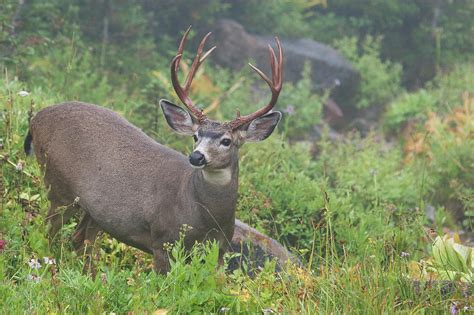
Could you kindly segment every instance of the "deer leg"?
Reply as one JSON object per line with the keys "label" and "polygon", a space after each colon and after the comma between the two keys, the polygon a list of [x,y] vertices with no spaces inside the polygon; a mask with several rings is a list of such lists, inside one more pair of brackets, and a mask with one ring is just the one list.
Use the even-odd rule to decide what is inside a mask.
{"label": "deer leg", "polygon": [[96,273],[94,264],[92,262],[92,258],[94,250],[94,244],[98,234],[102,230],[93,220],[88,214],[85,214],[75,231],[73,238],[73,244],[76,252],[78,256],[84,255],[84,265],[83,272],[86,273],[90,272],[94,277]]}
{"label": "deer leg", "polygon": [[86,231],[89,221],[89,217],[86,213],[84,216],[77,226],[75,231],[72,237],[72,241],[74,249],[78,252],[79,252],[79,248],[83,250],[85,237],[86,235]]}
{"label": "deer leg", "polygon": [[[78,207],[72,205],[64,206],[56,200],[52,199],[51,202],[50,208],[47,215],[46,220],[49,224],[49,228],[48,235],[50,246],[56,235],[61,228],[79,209]],[[62,209],[60,208],[64,208],[64,212]]]}
{"label": "deer leg", "polygon": [[169,257],[168,252],[163,249],[154,249],[153,251],[154,265],[155,270],[159,273],[165,275],[170,269]]}

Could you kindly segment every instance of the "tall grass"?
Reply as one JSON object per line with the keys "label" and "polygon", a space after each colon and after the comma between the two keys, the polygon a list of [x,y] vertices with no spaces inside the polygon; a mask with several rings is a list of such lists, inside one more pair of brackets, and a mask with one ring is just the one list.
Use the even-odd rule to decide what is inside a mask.
{"label": "tall grass", "polygon": [[[216,244],[197,244],[190,253],[185,253],[179,241],[169,252],[173,261],[171,270],[166,277],[152,272],[151,257],[104,235],[97,240],[95,262],[98,272],[95,278],[82,272],[84,260],[75,254],[69,240],[77,221],[73,220],[64,227],[59,238],[50,249],[46,238],[47,228],[44,219],[48,207],[47,192],[41,182],[41,173],[33,158],[26,158],[22,151],[22,142],[27,130],[29,113],[56,102],[61,98],[60,94],[36,88],[29,89],[23,83],[5,76],[0,88],[2,146],[0,155],[2,176],[0,238],[6,242],[0,253],[0,308],[2,313],[151,313],[159,309],[175,313],[305,313],[342,314],[417,313],[447,312],[455,301],[460,306],[472,305],[472,297],[467,297],[457,288],[446,293],[436,286],[416,286],[410,275],[410,261],[424,257],[431,242],[423,228],[423,215],[417,207],[420,203],[420,191],[423,181],[414,170],[401,168],[402,153],[398,148],[380,149],[374,138],[360,139],[354,137],[347,142],[334,145],[324,140],[318,143],[319,157],[314,158],[309,147],[302,145],[290,145],[278,134],[260,145],[248,146],[242,153],[242,175],[238,215],[289,246],[302,260],[302,265],[288,265],[279,272],[275,272],[275,263],[270,261],[252,277],[246,274],[245,267],[230,273],[218,264]],[[17,93],[26,89],[30,95],[22,97]]]}

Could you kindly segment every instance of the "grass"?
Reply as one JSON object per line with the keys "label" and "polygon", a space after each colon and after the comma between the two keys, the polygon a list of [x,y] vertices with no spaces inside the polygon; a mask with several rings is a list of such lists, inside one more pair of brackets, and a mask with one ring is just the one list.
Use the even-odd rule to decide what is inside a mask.
{"label": "grass", "polygon": [[[243,150],[238,216],[289,246],[302,260],[302,266],[289,265],[280,272],[275,272],[275,264],[270,261],[252,278],[240,269],[229,274],[217,263],[217,244],[197,244],[191,253],[185,253],[179,241],[169,250],[173,261],[171,271],[166,277],[152,272],[151,257],[104,235],[97,240],[98,254],[95,258],[98,273],[96,278],[82,273],[83,260],[74,253],[69,239],[75,227],[76,221],[67,224],[52,248],[48,246],[44,218],[48,208],[47,193],[41,182],[41,173],[34,159],[26,158],[22,152],[22,142],[26,132],[29,113],[32,107],[36,111],[61,99],[61,95],[33,87],[29,96],[21,97],[17,92],[27,89],[23,83],[5,78],[0,87],[2,144],[0,162],[2,176],[0,238],[6,242],[0,254],[0,313],[152,313],[158,310],[166,310],[173,313],[304,313],[341,314],[419,313],[448,312],[455,302],[460,307],[472,307],[472,297],[465,297],[459,288],[445,294],[436,285],[416,289],[410,276],[411,261],[428,256],[431,240],[424,230],[424,215],[420,210],[424,201],[424,177],[414,169],[402,167],[403,155],[399,147],[381,148],[374,137],[360,139],[355,136],[346,142],[334,145],[324,140],[318,143],[319,155],[316,159],[306,145],[289,145],[282,136],[276,135],[260,145],[251,145]],[[56,262],[48,264],[45,257]],[[123,111],[127,117],[133,111]]]}

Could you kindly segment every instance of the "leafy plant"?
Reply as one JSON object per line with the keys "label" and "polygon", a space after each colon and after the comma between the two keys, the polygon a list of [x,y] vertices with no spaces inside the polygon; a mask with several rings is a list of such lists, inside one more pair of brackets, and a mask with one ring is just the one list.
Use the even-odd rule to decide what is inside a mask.
{"label": "leafy plant", "polygon": [[453,237],[446,235],[443,237],[438,236],[435,240],[432,248],[433,254],[433,258],[431,270],[435,272],[439,277],[440,279],[447,280],[465,281],[472,283],[474,282],[474,256],[473,249],[470,247],[462,245],[457,234]]}
{"label": "leafy plant", "polygon": [[472,151],[473,140],[474,98],[466,92],[463,96],[463,105],[455,108],[449,113],[445,115],[430,113],[423,127],[408,136],[405,143],[405,163],[410,163],[417,157],[423,157],[421,165],[427,165],[430,175],[427,179],[427,189],[433,193],[433,200],[446,206],[455,216],[466,227],[472,227],[471,212],[473,201],[473,189],[472,184],[474,180],[472,172],[467,170],[474,164]]}
{"label": "leafy plant", "polygon": [[401,85],[400,85],[402,69],[400,64],[390,62],[381,60],[380,51],[380,45],[381,39],[367,36],[361,44],[361,48],[359,49],[357,40],[355,37],[336,40],[335,45],[344,56],[349,59],[356,70],[358,70],[361,76],[361,82],[360,89],[357,96],[357,107],[361,108],[365,108],[373,106],[384,106],[402,91]]}
{"label": "leafy plant", "polygon": [[421,89],[413,93],[405,93],[400,97],[390,103],[383,118],[384,125],[390,130],[397,131],[405,123],[410,122],[415,122],[418,120],[425,120],[429,111],[434,108],[437,100],[434,95],[425,89]]}

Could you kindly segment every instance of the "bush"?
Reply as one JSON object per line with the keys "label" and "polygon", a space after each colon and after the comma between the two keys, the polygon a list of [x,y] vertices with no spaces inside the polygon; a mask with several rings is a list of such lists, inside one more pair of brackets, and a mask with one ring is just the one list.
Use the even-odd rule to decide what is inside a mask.
{"label": "bush", "polygon": [[433,93],[424,89],[421,89],[413,93],[406,93],[389,104],[383,118],[383,122],[387,130],[396,131],[408,121],[425,120],[429,111],[434,108],[437,101]]}
{"label": "bush", "polygon": [[354,67],[361,74],[361,82],[357,97],[356,104],[358,108],[364,108],[377,106],[380,107],[385,105],[402,91],[400,84],[402,69],[399,64],[388,61],[382,61],[380,55],[380,38],[374,38],[368,35],[361,44],[361,49],[359,50],[356,38],[346,38],[335,41],[335,45],[345,57],[349,59]]}
{"label": "bush", "polygon": [[[473,152],[474,142],[473,138],[474,130],[474,98],[466,92],[463,99],[463,104],[444,115],[431,112],[424,125],[410,135],[405,144],[406,160],[409,164],[414,160],[418,162],[420,167],[428,172],[427,181],[427,188],[431,194],[431,200],[436,204],[440,204],[450,211],[464,227],[472,229],[472,216],[474,190],[474,177],[473,172],[468,170],[474,165],[474,156]],[[415,160],[419,157],[420,161]]]}

